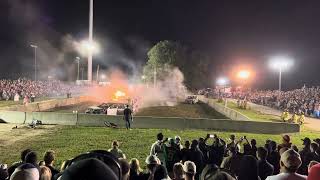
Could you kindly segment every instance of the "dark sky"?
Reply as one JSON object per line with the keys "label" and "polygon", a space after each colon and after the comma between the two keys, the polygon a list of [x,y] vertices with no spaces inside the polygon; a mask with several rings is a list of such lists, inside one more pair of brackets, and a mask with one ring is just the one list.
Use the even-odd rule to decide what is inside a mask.
{"label": "dark sky", "polygon": [[[103,68],[116,66],[132,73],[141,69],[141,65],[146,61],[146,53],[149,47],[161,40],[174,40],[209,54],[212,64],[213,74],[223,75],[236,66],[248,64],[256,71],[256,76],[253,86],[263,88],[277,88],[277,73],[269,69],[267,65],[268,58],[274,55],[288,55],[295,59],[295,66],[283,74],[284,88],[291,88],[299,87],[303,85],[320,85],[320,80],[317,76],[320,65],[320,20],[320,1],[316,0],[303,1],[299,0],[199,0],[126,0],[95,0],[94,38],[101,43],[102,52],[95,57],[95,64],[99,63]],[[43,70],[42,74],[54,73],[70,80],[70,76],[74,77],[75,68],[72,60],[77,54],[65,47],[64,40],[70,38],[77,41],[86,38],[88,29],[88,10],[89,0],[0,0],[0,7],[0,62],[0,78],[19,75],[32,74],[33,53],[29,45],[32,42],[39,44],[39,68]]]}

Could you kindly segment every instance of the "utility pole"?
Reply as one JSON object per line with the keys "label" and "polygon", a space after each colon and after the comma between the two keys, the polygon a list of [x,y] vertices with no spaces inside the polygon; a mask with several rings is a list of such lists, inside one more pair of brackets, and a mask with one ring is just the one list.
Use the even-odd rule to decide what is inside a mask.
{"label": "utility pole", "polygon": [[33,48],[34,48],[34,79],[36,82],[37,78],[37,50],[38,46],[36,45],[31,44],[30,46]]}
{"label": "utility pole", "polygon": [[[89,43],[91,47],[93,43],[93,0],[90,0],[89,21]],[[92,48],[89,48],[88,53],[88,73],[87,71],[88,77],[88,81],[91,82],[92,82],[92,57],[93,51],[92,53]]]}
{"label": "utility pole", "polygon": [[84,80],[83,71],[84,73],[84,68],[82,66],[81,71],[81,76],[82,76],[81,80]]}
{"label": "utility pole", "polygon": [[78,63],[77,70],[77,80],[79,80],[79,75],[80,61],[80,57],[76,57],[76,62]]}
{"label": "utility pole", "polygon": [[97,67],[96,76],[96,80],[98,84],[99,81],[99,64]]}

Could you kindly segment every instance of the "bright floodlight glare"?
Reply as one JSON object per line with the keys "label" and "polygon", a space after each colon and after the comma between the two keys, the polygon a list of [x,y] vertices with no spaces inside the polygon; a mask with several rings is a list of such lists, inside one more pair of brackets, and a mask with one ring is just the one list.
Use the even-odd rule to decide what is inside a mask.
{"label": "bright floodlight glare", "polygon": [[283,70],[288,68],[293,65],[293,60],[291,58],[284,56],[274,56],[276,57],[272,57],[269,62],[269,66],[274,69],[279,69]]}
{"label": "bright floodlight glare", "polygon": [[145,80],[146,78],[145,74],[144,76],[143,74],[141,77],[142,80]]}
{"label": "bright floodlight glare", "polygon": [[101,79],[105,79],[106,77],[105,73],[104,75],[103,73],[101,76]]}
{"label": "bright floodlight glare", "polygon": [[250,75],[250,72],[246,70],[242,70],[238,72],[237,76],[242,79],[248,79]]}
{"label": "bright floodlight glare", "polygon": [[94,42],[94,40],[91,44],[89,41],[85,40],[81,42],[81,50],[82,52],[86,52],[86,53],[90,51],[92,51],[93,54],[95,54],[99,53],[99,49],[100,51],[98,43]]}
{"label": "bright floodlight glare", "polygon": [[229,80],[225,77],[219,77],[216,82],[218,84],[216,85],[223,86],[227,85]]}

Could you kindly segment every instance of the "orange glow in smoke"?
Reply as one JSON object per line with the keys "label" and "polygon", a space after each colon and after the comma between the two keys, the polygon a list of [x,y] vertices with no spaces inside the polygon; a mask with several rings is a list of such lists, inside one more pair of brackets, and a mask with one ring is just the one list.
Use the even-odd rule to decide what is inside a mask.
{"label": "orange glow in smoke", "polygon": [[246,70],[242,70],[237,73],[237,77],[241,79],[248,79],[249,78],[251,73],[249,72],[251,71]]}
{"label": "orange glow in smoke", "polygon": [[138,90],[137,86],[132,89],[129,84],[128,79],[122,72],[117,70],[113,70],[113,71],[106,74],[106,80],[110,82],[110,84],[103,86],[97,86],[90,89],[88,94],[91,96],[93,101],[98,101],[102,103],[112,102],[117,103],[123,103],[128,104],[129,100],[131,100],[133,96],[134,97],[135,93],[135,90]]}
{"label": "orange glow in smoke", "polygon": [[119,101],[121,99],[125,98],[126,95],[127,94],[119,90],[118,90],[114,93],[113,98],[112,100],[115,101]]}

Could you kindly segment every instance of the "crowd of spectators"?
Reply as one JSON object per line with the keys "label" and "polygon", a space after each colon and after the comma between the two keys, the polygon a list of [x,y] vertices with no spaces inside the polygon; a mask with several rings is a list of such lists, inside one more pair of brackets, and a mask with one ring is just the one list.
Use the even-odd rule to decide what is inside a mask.
{"label": "crowd of spectators", "polygon": [[287,110],[292,113],[303,114],[310,116],[320,118],[320,87],[314,87],[308,88],[303,86],[302,88],[289,91],[281,91],[280,95],[278,90],[257,91],[259,90],[251,91],[238,91],[227,93],[226,96],[236,99],[241,100],[246,100],[246,101],[274,108],[282,110]]}
{"label": "crowd of spectators", "polygon": [[46,151],[42,160],[40,160],[36,152],[29,149],[22,151],[21,156],[21,161],[15,163],[8,167],[5,165],[0,165],[0,180],[8,179],[13,180],[49,180],[53,179],[70,180],[134,180],[163,180],[167,179],[182,180],[273,180],[320,180],[320,139],[316,139],[312,141],[308,138],[304,138],[301,142],[304,147],[300,150],[291,143],[290,136],[286,135],[282,136],[282,141],[278,144],[274,141],[267,139],[264,146],[258,147],[255,139],[248,140],[246,136],[238,138],[232,134],[228,140],[224,140],[216,135],[211,135],[190,141],[186,140],[183,146],[181,143],[181,138],[177,136],[173,138],[164,138],[164,134],[158,133],[156,142],[151,145],[150,154],[145,158],[146,167],[145,172],[141,167],[138,159],[134,158],[129,161],[126,157],[125,153],[119,148],[120,144],[116,141],[112,142],[112,148],[107,151],[101,150],[97,150],[82,154],[70,160],[64,162],[59,170],[54,167],[55,155],[54,151]]}
{"label": "crowd of spectators", "polygon": [[68,93],[76,93],[79,89],[79,88],[73,85],[67,84],[57,80],[39,81],[34,81],[23,78],[21,78],[16,80],[12,80],[4,79],[0,80],[0,100],[18,100],[27,97],[31,98],[32,97],[50,97],[55,96],[53,97],[65,95]]}

